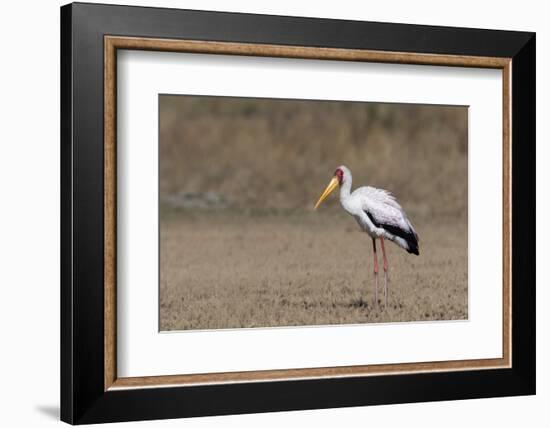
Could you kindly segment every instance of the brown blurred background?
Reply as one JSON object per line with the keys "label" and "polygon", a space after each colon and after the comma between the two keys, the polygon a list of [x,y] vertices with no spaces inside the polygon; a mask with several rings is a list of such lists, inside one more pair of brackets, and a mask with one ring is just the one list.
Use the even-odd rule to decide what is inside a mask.
{"label": "brown blurred background", "polygon": [[[315,101],[160,95],[161,329],[210,328],[450,319],[467,318],[467,278],[468,112],[466,107],[432,106],[329,101]],[[372,251],[366,236],[353,233],[358,230],[354,220],[341,210],[336,191],[316,213],[311,209],[339,164],[347,165],[353,173],[353,187],[369,185],[390,190],[398,199],[420,234],[420,256],[416,259],[391,244],[393,305],[386,312],[372,304]],[[337,255],[330,253],[331,242],[350,249]],[[271,261],[269,267],[255,259],[260,254]],[[332,257],[332,266],[321,265],[327,257]]]}
{"label": "brown blurred background", "polygon": [[[408,209],[431,215],[467,214],[467,108],[455,107],[325,101],[311,101],[162,95],[160,99],[160,188],[162,201],[182,192],[215,192],[233,207],[265,210],[310,209],[338,165],[344,164],[352,170],[354,187],[366,184],[391,190]],[[328,204],[337,205],[337,198],[331,198]]]}

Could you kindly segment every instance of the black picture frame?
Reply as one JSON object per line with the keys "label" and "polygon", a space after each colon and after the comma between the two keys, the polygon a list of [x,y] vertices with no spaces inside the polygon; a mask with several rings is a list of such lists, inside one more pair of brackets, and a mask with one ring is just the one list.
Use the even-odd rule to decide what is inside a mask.
{"label": "black picture frame", "polygon": [[[535,33],[244,14],[75,3],[61,7],[61,420],[77,424],[355,406],[535,394],[535,105]],[[512,305],[512,367],[507,369],[457,371],[373,376],[119,390],[104,390],[104,241],[104,155],[103,146],[104,128],[103,67],[105,35],[357,49],[438,54],[501,57],[512,58]]]}

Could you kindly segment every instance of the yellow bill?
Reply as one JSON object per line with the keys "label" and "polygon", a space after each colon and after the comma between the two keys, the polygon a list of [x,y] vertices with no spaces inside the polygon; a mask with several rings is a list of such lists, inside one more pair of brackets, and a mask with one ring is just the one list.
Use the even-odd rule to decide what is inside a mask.
{"label": "yellow bill", "polygon": [[320,197],[316,204],[314,208],[316,210],[318,207],[329,195],[338,185],[339,184],[338,179],[337,177],[333,177],[332,179]]}

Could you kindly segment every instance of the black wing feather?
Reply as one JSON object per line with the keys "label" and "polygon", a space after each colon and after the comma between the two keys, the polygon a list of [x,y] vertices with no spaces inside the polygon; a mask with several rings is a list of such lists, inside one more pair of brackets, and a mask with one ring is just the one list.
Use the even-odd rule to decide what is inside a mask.
{"label": "black wing feather", "polygon": [[382,228],[393,235],[397,236],[403,239],[407,242],[408,247],[407,252],[412,254],[419,255],[418,237],[411,229],[405,230],[395,225],[387,223],[380,222],[368,211],[364,210],[364,211],[375,226],[379,228]]}

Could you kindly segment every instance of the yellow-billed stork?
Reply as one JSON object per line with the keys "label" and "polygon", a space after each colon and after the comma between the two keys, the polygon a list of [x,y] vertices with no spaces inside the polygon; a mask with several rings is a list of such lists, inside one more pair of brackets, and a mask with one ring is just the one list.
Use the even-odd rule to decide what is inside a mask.
{"label": "yellow-billed stork", "polygon": [[388,263],[385,251],[384,242],[385,237],[410,253],[419,255],[419,238],[406,213],[391,193],[387,191],[368,186],[360,187],[351,192],[352,180],[352,173],[346,166],[341,166],[336,169],[333,177],[315,205],[315,210],[321,204],[336,187],[340,185],[340,202],[345,211],[354,217],[362,230],[368,233],[372,239],[374,259],[375,293],[375,303],[378,304],[378,259],[376,249],[376,239],[379,237],[383,255],[384,281],[384,297],[385,307],[387,307],[388,285]]}

